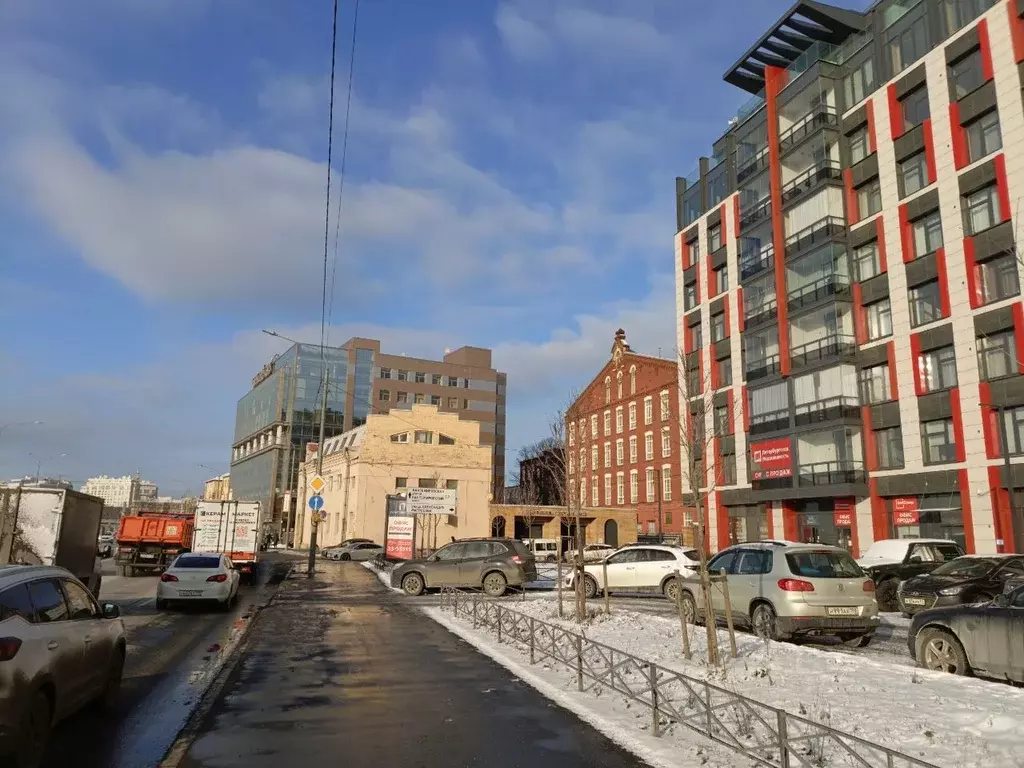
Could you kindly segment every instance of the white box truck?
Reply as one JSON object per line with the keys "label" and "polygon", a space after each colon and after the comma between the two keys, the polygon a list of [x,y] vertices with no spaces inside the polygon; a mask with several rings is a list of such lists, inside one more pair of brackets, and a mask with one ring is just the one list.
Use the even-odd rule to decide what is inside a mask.
{"label": "white box truck", "polygon": [[67,569],[88,586],[91,592],[98,598],[102,579],[97,542],[103,508],[103,499],[68,489],[14,486],[0,489],[0,564],[54,565]]}
{"label": "white box truck", "polygon": [[204,501],[199,501],[195,516],[192,548],[192,552],[213,552],[222,553],[230,558],[239,572],[243,583],[253,583],[256,573],[260,519],[260,503],[233,500],[223,501]]}

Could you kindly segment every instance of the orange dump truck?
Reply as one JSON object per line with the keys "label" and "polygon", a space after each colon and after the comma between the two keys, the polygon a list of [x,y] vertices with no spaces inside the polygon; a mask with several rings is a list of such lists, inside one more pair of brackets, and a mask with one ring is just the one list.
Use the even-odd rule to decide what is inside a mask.
{"label": "orange dump truck", "polygon": [[191,550],[194,525],[194,517],[144,513],[121,517],[115,540],[117,544],[115,561],[119,575],[131,576],[148,571],[154,573],[163,572],[180,553]]}

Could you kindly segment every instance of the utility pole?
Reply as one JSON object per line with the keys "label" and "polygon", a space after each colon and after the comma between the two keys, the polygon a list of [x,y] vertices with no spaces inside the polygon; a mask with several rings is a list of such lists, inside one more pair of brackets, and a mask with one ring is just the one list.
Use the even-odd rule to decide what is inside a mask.
{"label": "utility pole", "polygon": [[[322,476],[323,466],[325,431],[329,378],[326,357],[321,347],[322,376],[323,390],[321,405],[319,439],[317,453],[317,475]],[[315,571],[315,565],[318,527],[320,521],[319,512],[314,512],[311,516],[311,533],[308,559],[307,578],[313,578]]]}
{"label": "utility pole", "polygon": [[351,471],[351,462],[350,449],[346,446],[344,453],[346,467],[345,480],[345,484],[343,492],[342,529],[341,540],[344,541],[347,537],[347,517],[349,505],[349,490]]}

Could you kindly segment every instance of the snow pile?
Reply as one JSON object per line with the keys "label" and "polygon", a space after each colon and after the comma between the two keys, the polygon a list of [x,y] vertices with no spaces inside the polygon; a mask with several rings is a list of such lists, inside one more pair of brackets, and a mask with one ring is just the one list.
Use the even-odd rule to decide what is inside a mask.
{"label": "snow pile", "polygon": [[372,561],[362,561],[360,564],[369,571],[374,574],[385,587],[392,591],[401,593],[402,590],[391,586],[391,577],[390,570],[382,570],[377,568],[376,564]]}
{"label": "snow pile", "polygon": [[[591,640],[620,649],[696,679],[706,680],[717,686],[935,764],[960,768],[1024,765],[1024,728],[1019,727],[1019,713],[1024,710],[1024,692],[1009,685],[910,668],[899,662],[864,655],[842,654],[784,643],[765,642],[749,634],[736,633],[738,659],[730,658],[727,632],[719,630],[719,646],[726,665],[719,670],[706,666],[706,628],[691,627],[692,662],[683,659],[679,619],[637,613],[612,606],[612,616],[603,615],[601,603],[589,604],[591,616],[581,633]],[[578,632],[575,622],[557,618],[557,601],[549,597],[507,605],[511,610]],[[467,633],[484,643],[496,644],[487,629],[474,630],[459,619],[460,634]],[[575,673],[546,661],[561,673],[557,679],[575,688]],[[502,644],[498,648],[521,659],[529,654],[521,648]],[[682,728],[684,738],[691,742],[696,736]],[[572,600],[566,602],[567,615],[572,609]],[[436,618],[437,608],[427,611]]]}

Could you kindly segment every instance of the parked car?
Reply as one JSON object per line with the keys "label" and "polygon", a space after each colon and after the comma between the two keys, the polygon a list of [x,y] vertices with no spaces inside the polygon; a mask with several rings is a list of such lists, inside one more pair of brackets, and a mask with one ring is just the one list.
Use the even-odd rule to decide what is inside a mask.
{"label": "parked car", "polygon": [[384,551],[383,547],[373,542],[360,541],[344,546],[331,549],[326,554],[327,559],[338,561],[362,561],[371,560]]}
{"label": "parked car", "polygon": [[[601,563],[584,565],[584,590],[589,599],[607,590],[610,594],[616,592],[655,592],[663,594],[671,600],[678,599],[676,570],[684,577],[692,575],[700,563],[690,555],[694,551],[665,545],[627,546],[615,552]],[[562,578],[565,588],[573,589],[575,582],[575,572],[571,572]],[[607,586],[604,580],[607,569]]]}
{"label": "parked car", "polygon": [[[826,545],[785,543],[772,541],[735,545],[719,552],[709,563],[709,570],[714,573],[726,569],[733,620],[737,625],[748,627],[761,637],[776,640],[808,635],[831,635],[859,648],[869,644],[879,623],[874,583],[845,549]],[[701,617],[703,611],[698,584],[683,582],[684,611],[691,616]],[[720,589],[712,588],[712,601],[717,619],[725,619],[724,593]]]}
{"label": "parked car", "polygon": [[914,615],[908,634],[908,647],[911,655],[921,667],[960,675],[975,674],[1024,684],[1024,587],[1018,587],[1011,592],[998,595],[989,603],[954,606],[923,611]]}
{"label": "parked car", "polygon": [[988,603],[997,595],[1003,593],[1008,584],[1024,579],[1024,555],[999,555],[983,556],[967,555],[940,565],[929,573],[912,577],[901,584],[897,593],[900,610],[909,615],[932,608],[973,603]]}
{"label": "parked car", "polygon": [[465,539],[446,545],[427,558],[408,560],[395,567],[391,573],[391,586],[400,588],[409,595],[418,596],[427,589],[448,586],[481,588],[490,596],[501,596],[509,586],[520,587],[537,578],[535,557],[521,541],[509,538],[482,538],[478,539]]}
{"label": "parked car", "polygon": [[529,548],[534,555],[537,561],[546,562],[557,562],[558,556],[558,539],[548,539],[538,538],[536,539],[522,539],[523,543]]}
{"label": "parked car", "polygon": [[[582,552],[583,562],[599,562],[615,552],[616,548],[606,544],[596,543],[584,545]],[[578,550],[575,549],[564,552],[564,562],[574,562],[578,555]]]}
{"label": "parked car", "polygon": [[228,558],[220,553],[191,552],[179,555],[160,577],[157,584],[156,605],[158,610],[166,608],[170,603],[195,602],[214,602],[223,610],[228,610],[237,599],[241,576]]}
{"label": "parked car", "polygon": [[52,726],[94,700],[108,707],[115,703],[120,689],[126,649],[125,631],[116,604],[99,604],[83,583],[61,567],[13,565],[0,567],[0,750],[0,754],[16,766],[38,766],[42,760]]}
{"label": "parked car", "polygon": [[895,611],[899,609],[897,594],[900,583],[911,577],[930,572],[943,563],[964,555],[965,551],[955,542],[942,539],[886,539],[873,542],[856,562],[875,580],[877,601],[880,611]]}
{"label": "parked car", "polygon": [[97,553],[100,558],[108,558],[113,555],[115,545],[112,535],[101,535],[97,541]]}

